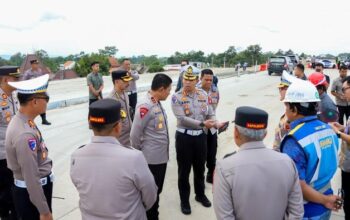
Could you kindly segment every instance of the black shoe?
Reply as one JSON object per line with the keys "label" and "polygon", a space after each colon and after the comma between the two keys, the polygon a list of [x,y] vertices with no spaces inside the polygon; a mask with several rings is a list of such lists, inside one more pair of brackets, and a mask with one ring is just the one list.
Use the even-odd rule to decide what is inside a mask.
{"label": "black shoe", "polygon": [[43,120],[42,123],[44,125],[51,125],[51,123],[49,121],[45,120]]}
{"label": "black shoe", "polygon": [[181,201],[181,210],[183,214],[187,215],[191,214],[191,208],[189,203],[182,203]]}
{"label": "black shoe", "polygon": [[205,207],[211,207],[211,203],[205,195],[201,196],[200,197],[198,196],[195,197],[195,200],[199,202]]}
{"label": "black shoe", "polygon": [[207,174],[206,178],[206,182],[211,183],[209,184],[213,184],[213,175],[209,174]]}

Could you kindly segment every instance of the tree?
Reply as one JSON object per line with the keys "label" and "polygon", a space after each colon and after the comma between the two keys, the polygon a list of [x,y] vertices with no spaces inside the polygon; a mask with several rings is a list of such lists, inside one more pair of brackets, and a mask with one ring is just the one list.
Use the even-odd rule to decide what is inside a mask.
{"label": "tree", "polygon": [[294,55],[294,53],[290,48],[289,50],[285,52],[285,55]]}
{"label": "tree", "polygon": [[115,56],[118,51],[118,49],[114,46],[105,46],[105,47],[106,48],[102,49],[97,50],[99,51],[99,54],[107,56]]}
{"label": "tree", "polygon": [[100,64],[100,72],[104,75],[108,75],[109,73],[109,63],[108,58],[106,55],[102,55],[97,53],[93,53],[91,54],[86,54],[81,57],[80,58],[77,62],[74,69],[81,77],[84,77],[88,75],[91,71],[91,63],[95,61],[99,62]]}
{"label": "tree", "polygon": [[285,54],[285,52],[283,50],[279,49],[275,54],[275,55],[280,56],[286,55]]}
{"label": "tree", "polygon": [[18,53],[16,53],[10,57],[9,62],[8,62],[10,65],[19,66],[21,65],[25,57],[25,55],[20,53],[19,51]]}
{"label": "tree", "polygon": [[261,46],[257,44],[258,45],[252,45],[248,46],[246,50],[244,52],[247,58],[251,58],[249,59],[248,60],[248,64],[255,65],[256,61],[259,63],[261,60],[262,55],[261,50],[262,50]]}

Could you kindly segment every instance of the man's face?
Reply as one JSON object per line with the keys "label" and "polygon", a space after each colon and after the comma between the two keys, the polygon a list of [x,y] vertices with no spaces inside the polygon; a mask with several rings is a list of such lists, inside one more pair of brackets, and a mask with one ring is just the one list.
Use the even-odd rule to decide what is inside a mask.
{"label": "man's face", "polygon": [[96,73],[99,72],[99,64],[94,64],[92,67],[92,71]]}
{"label": "man's face", "polygon": [[347,69],[340,69],[339,72],[341,78],[345,78],[347,75]]}
{"label": "man's face", "polygon": [[345,98],[348,100],[346,101],[350,101],[350,87],[347,82],[344,82],[342,86],[342,93],[343,91]]}
{"label": "man's face", "polygon": [[297,115],[297,113],[292,111],[290,108],[290,107],[289,103],[284,103],[285,105],[285,114],[288,120],[289,121],[291,122],[295,120]]}
{"label": "man's face", "polygon": [[128,71],[131,69],[131,64],[130,60],[125,60],[122,65],[123,65],[123,68]]}
{"label": "man's face", "polygon": [[125,91],[125,89],[129,86],[129,82],[128,81],[124,81],[120,79],[119,79],[117,80],[116,80],[115,84],[121,91]]}
{"label": "man's face", "polygon": [[49,101],[49,96],[44,93],[40,94],[39,94],[33,97],[33,100],[32,100],[34,108],[35,108],[39,115],[40,114],[45,113],[47,108],[47,104]]}
{"label": "man's face", "polygon": [[32,65],[31,63],[31,67],[33,70],[37,70],[39,68],[39,64],[37,63],[33,63]]}
{"label": "man's face", "polygon": [[188,80],[184,78],[183,77],[183,82],[184,90],[187,92],[192,92],[195,88],[196,85],[198,81],[197,79],[193,80]]}
{"label": "man's face", "polygon": [[294,73],[296,77],[302,77],[303,73],[303,71],[297,67],[294,68]]}
{"label": "man's face", "polygon": [[283,101],[285,97],[286,92],[288,88],[287,86],[282,86],[284,87],[279,87],[280,101]]}
{"label": "man's face", "polygon": [[181,67],[188,65],[187,64],[187,62],[186,61],[182,61],[181,63]]}
{"label": "man's face", "polygon": [[206,89],[210,89],[212,85],[213,79],[213,75],[205,74],[204,74],[202,78],[201,76],[201,80],[202,88],[208,90]]}
{"label": "man's face", "polygon": [[162,87],[160,90],[160,94],[161,94],[160,100],[166,100],[169,95],[171,91],[172,86],[171,85],[166,88]]}
{"label": "man's face", "polygon": [[323,73],[323,67],[321,66],[316,66],[315,69],[316,72],[320,72]]}

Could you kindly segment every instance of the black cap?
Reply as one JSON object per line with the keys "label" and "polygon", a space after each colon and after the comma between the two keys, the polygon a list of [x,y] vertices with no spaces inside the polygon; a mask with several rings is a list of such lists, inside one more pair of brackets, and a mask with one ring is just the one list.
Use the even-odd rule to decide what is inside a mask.
{"label": "black cap", "polygon": [[30,61],[30,64],[38,64],[40,62],[36,59],[34,59]]}
{"label": "black cap", "polygon": [[234,123],[237,125],[245,128],[258,130],[267,128],[268,120],[268,114],[266,111],[256,108],[247,106],[237,107],[236,112],[235,119]]}
{"label": "black cap", "polygon": [[112,74],[112,78],[113,82],[118,79],[120,79],[126,82],[129,81],[133,80],[131,79],[133,78],[129,76],[128,71],[124,70],[115,70],[117,71],[113,71]]}
{"label": "black cap", "polygon": [[18,77],[20,76],[19,67],[17,66],[1,66],[0,69],[0,76],[11,76]]}
{"label": "black cap", "polygon": [[93,102],[89,107],[89,122],[93,125],[102,125],[111,124],[116,122],[120,120],[121,117],[120,112],[121,106],[120,102],[117,101],[113,99],[104,99]]}
{"label": "black cap", "polygon": [[95,61],[91,63],[90,67],[94,66],[95,64],[99,64],[99,62],[97,61]]}

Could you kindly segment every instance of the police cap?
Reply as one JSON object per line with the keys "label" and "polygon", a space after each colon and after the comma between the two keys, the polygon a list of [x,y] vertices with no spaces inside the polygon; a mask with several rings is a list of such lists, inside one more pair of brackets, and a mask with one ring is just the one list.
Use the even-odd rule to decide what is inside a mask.
{"label": "police cap", "polygon": [[234,123],[239,126],[250,129],[258,130],[267,128],[268,120],[268,113],[263,110],[257,108],[246,106],[241,106],[243,107],[238,107],[236,110],[235,119]]}
{"label": "police cap", "polygon": [[30,64],[39,64],[39,61],[36,59],[34,59],[30,61]]}
{"label": "police cap", "polygon": [[198,69],[198,68],[191,65],[186,65],[188,66],[183,67],[183,78],[187,80],[196,80],[200,73],[200,69]]}
{"label": "police cap", "polygon": [[120,120],[120,110],[121,106],[120,102],[113,99],[104,99],[93,102],[89,107],[89,122],[93,125],[104,125],[111,124],[115,123]]}
{"label": "police cap", "polygon": [[124,70],[116,70],[112,72],[112,80],[114,81],[118,79],[120,79],[126,82],[131,81],[133,78],[129,76],[128,71]]}
{"label": "police cap", "polygon": [[0,69],[0,76],[11,76],[18,77],[20,76],[19,67],[17,66],[1,66]]}

